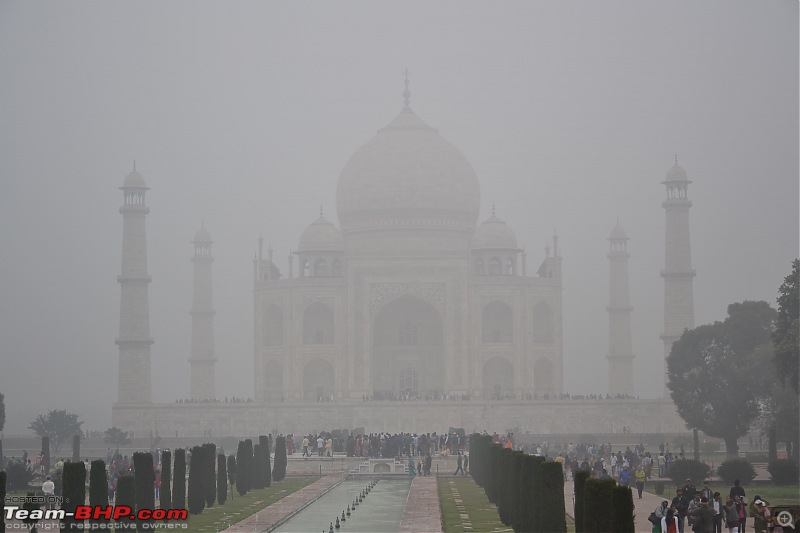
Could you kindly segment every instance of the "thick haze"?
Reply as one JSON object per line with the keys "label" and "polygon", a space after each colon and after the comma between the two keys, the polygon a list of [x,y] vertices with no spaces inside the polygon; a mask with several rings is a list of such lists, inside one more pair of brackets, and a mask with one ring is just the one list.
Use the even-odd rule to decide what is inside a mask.
{"label": "thick haze", "polygon": [[0,11],[0,391],[6,395],[7,435],[27,434],[30,421],[39,413],[61,407],[80,414],[86,429],[107,429],[117,387],[120,253],[122,228],[120,184],[135,160],[149,187],[148,241],[154,401],[187,397],[192,273],[190,241],[203,219],[213,238],[218,397],[253,395],[252,260],[261,231],[285,277],[286,257],[321,206],[335,223],[336,179],[348,158],[402,109],[403,69],[411,71],[411,104],[417,114],[461,150],[474,167],[481,182],[481,221],[490,215],[492,201],[528,253],[529,276],[539,267],[547,241],[556,229],[564,261],[565,388],[572,393],[607,392],[608,305],[608,234],[618,218],[628,233],[636,393],[645,398],[659,395],[662,351],[664,235],[663,180],[676,155],[693,183],[689,188],[697,325],[724,318],[727,304],[749,298],[773,302],[798,250],[798,3],[794,1],[434,3],[426,2],[69,2],[1,2]]}

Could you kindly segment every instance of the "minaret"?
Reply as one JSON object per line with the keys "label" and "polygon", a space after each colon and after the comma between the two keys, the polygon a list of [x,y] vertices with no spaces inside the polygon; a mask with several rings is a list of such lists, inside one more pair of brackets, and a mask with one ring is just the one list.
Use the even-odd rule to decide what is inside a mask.
{"label": "minaret", "polygon": [[691,182],[682,168],[678,165],[676,156],[675,163],[662,183],[666,188],[666,199],[662,204],[665,210],[665,267],[661,274],[664,279],[664,329],[661,338],[664,343],[664,357],[663,367],[664,385],[663,391],[665,399],[670,397],[666,386],[666,358],[670,353],[672,345],[682,334],[685,329],[694,327],[693,279],[696,275],[692,267],[690,240],[689,211],[692,204],[688,197],[688,186]]}
{"label": "minaret", "polygon": [[608,254],[609,264],[609,305],[607,309],[609,316],[609,350],[607,355],[609,371],[609,394],[613,396],[619,394],[633,395],[633,359],[631,335],[631,314],[633,309],[630,305],[629,292],[628,261],[630,256],[627,250],[628,237],[624,229],[618,223],[612,230],[608,239],[610,244],[610,250]]}
{"label": "minaret", "polygon": [[123,205],[119,210],[123,217],[123,233],[121,274],[118,278],[121,288],[119,337],[115,340],[119,350],[118,403],[123,404],[151,402],[151,385],[150,350],[153,340],[150,336],[148,288],[151,278],[148,274],[145,220],[149,210],[145,202],[145,194],[148,189],[143,178],[136,170],[134,165],[134,170],[126,176],[120,188],[123,192]]}
{"label": "minaret", "polygon": [[212,285],[212,269],[213,257],[211,253],[211,246],[213,242],[209,233],[203,226],[196,234],[192,242],[194,249],[194,254],[191,260],[194,265],[193,280],[193,302],[190,314],[192,319],[191,355],[189,359],[190,367],[190,398],[194,400],[215,399],[215,384],[214,367],[216,360],[214,356],[214,317]]}

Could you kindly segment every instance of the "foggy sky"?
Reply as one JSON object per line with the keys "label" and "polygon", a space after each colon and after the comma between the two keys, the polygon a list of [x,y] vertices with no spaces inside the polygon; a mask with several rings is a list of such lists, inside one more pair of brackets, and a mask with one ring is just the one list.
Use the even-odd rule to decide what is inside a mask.
{"label": "foggy sky", "polygon": [[107,429],[117,388],[119,299],[122,181],[135,160],[149,187],[147,219],[154,401],[188,397],[192,265],[190,241],[203,220],[213,239],[218,397],[253,395],[252,260],[261,231],[285,277],[289,251],[322,207],[334,223],[336,182],[346,160],[402,109],[403,69],[410,69],[412,109],[464,153],[480,177],[482,222],[492,209],[515,230],[532,274],[544,257],[544,246],[556,229],[563,257],[565,389],[573,393],[607,392],[608,314],[608,235],[618,216],[629,237],[635,388],[643,398],[659,395],[662,351],[664,235],[663,180],[676,155],[689,176],[696,324],[725,318],[727,304],[746,299],[774,300],[798,250],[798,4],[794,1],[629,1],[589,2],[137,2],[0,2],[0,391],[6,395],[6,435],[29,434],[28,423],[38,414],[60,407],[80,414],[86,429]]}

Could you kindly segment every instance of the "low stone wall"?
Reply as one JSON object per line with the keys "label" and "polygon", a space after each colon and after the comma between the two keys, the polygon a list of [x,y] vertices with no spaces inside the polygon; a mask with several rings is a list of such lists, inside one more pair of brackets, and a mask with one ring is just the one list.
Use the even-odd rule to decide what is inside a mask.
{"label": "low stone wall", "polygon": [[687,431],[671,402],[659,400],[540,400],[536,401],[491,401],[323,402],[148,404],[115,404],[112,409],[112,424],[138,436],[153,435],[164,437],[215,437],[277,433],[300,435],[336,429],[365,428],[365,432],[444,432],[450,427],[462,427],[468,432],[483,431],[503,433],[513,428],[519,433],[552,434],[622,434],[624,426],[634,433],[671,433]]}

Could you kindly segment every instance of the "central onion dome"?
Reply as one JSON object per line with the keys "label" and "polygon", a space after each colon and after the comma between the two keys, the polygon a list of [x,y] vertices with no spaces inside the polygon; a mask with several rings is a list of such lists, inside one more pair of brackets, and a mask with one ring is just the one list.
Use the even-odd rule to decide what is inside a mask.
{"label": "central onion dome", "polygon": [[481,204],[478,179],[471,165],[460,151],[424,122],[406,105],[394,120],[354,154],[345,165],[338,182],[337,195],[337,210],[343,233],[362,230],[417,228],[438,228],[474,232]]}

